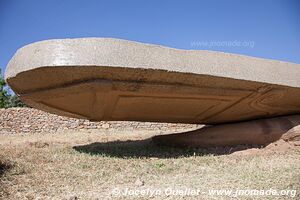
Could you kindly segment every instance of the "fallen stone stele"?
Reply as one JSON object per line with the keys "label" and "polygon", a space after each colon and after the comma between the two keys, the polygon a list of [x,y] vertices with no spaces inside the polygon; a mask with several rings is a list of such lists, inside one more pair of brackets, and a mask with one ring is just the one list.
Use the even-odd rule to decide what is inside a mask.
{"label": "fallen stone stele", "polygon": [[[138,121],[212,124],[219,124],[299,114],[300,110],[300,65],[291,63],[211,51],[189,50],[180,50],[159,46],[108,38],[85,38],[79,39],[47,40],[30,44],[18,50],[7,66],[5,77],[7,82],[14,91],[24,102],[33,107],[56,114],[78,118],[84,118],[95,121],[106,120],[123,121],[127,120]],[[234,129],[241,137],[245,137],[242,126],[237,125]],[[268,123],[269,129],[273,131],[273,123]],[[288,117],[283,120],[292,121]],[[231,136],[224,133],[224,137]],[[222,141],[217,143],[222,146]],[[199,141],[199,145],[205,138]],[[252,133],[247,131],[247,135]],[[290,123],[286,121],[282,123]]]}

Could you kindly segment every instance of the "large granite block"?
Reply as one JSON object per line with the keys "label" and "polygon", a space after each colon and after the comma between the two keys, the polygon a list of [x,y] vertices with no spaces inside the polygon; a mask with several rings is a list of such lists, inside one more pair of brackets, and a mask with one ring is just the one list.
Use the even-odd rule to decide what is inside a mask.
{"label": "large granite block", "polygon": [[116,39],[104,38],[84,38],[78,39],[47,40],[30,44],[18,50],[7,66],[5,77],[12,90],[19,95],[22,100],[31,106],[49,112],[70,117],[85,118],[96,121],[105,120],[128,120],[139,121],[214,124],[280,116],[300,113],[300,65],[290,63],[219,52],[196,50],[182,50]]}

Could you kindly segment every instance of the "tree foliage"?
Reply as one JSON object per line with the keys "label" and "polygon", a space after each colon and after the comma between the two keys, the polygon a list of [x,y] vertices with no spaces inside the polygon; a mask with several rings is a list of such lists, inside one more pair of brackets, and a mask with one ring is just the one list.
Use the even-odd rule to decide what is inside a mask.
{"label": "tree foliage", "polygon": [[0,108],[4,108],[7,102],[7,98],[8,94],[7,95],[7,90],[5,90],[6,83],[5,82],[2,76],[1,69],[0,70]]}
{"label": "tree foliage", "polygon": [[0,108],[17,107],[22,107],[26,106],[18,97],[18,96],[14,94],[11,94],[7,91],[9,91],[9,89],[5,82],[0,69]]}

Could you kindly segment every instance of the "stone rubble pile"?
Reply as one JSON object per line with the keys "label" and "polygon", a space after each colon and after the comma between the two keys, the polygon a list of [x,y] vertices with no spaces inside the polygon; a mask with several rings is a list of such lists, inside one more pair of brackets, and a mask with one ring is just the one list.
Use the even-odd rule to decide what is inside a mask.
{"label": "stone rubble pile", "polygon": [[44,112],[36,109],[30,108],[9,108],[7,109],[0,109],[0,134],[35,133],[50,133],[57,132],[65,130],[89,130],[93,129],[102,130],[117,130],[121,131],[123,130],[127,131],[136,130],[144,130],[167,131],[172,131],[196,129],[202,125],[190,124],[180,124],[162,123],[140,122],[129,122],[111,121],[91,122],[87,120],[64,117]]}

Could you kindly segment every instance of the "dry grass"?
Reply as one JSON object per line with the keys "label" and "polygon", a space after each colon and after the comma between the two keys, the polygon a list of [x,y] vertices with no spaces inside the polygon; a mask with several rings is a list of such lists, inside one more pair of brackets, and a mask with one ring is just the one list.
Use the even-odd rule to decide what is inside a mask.
{"label": "dry grass", "polygon": [[[282,152],[263,153],[246,155],[242,154],[221,155],[215,156],[210,154],[211,150],[195,149],[179,149],[155,146],[148,138],[153,133],[113,133],[79,132],[73,133],[68,132],[59,134],[13,135],[0,135],[0,195],[4,199],[132,199],[132,197],[125,196],[117,197],[112,194],[113,188],[149,189],[182,188],[186,187],[203,191],[211,189],[297,189],[298,193],[295,199],[300,198],[300,151],[295,149]],[[206,193],[199,196],[156,196],[152,199],[230,199],[225,196],[210,196]],[[242,196],[241,199],[291,199],[286,196],[278,196],[250,197]],[[147,195],[144,199],[148,199]]]}

